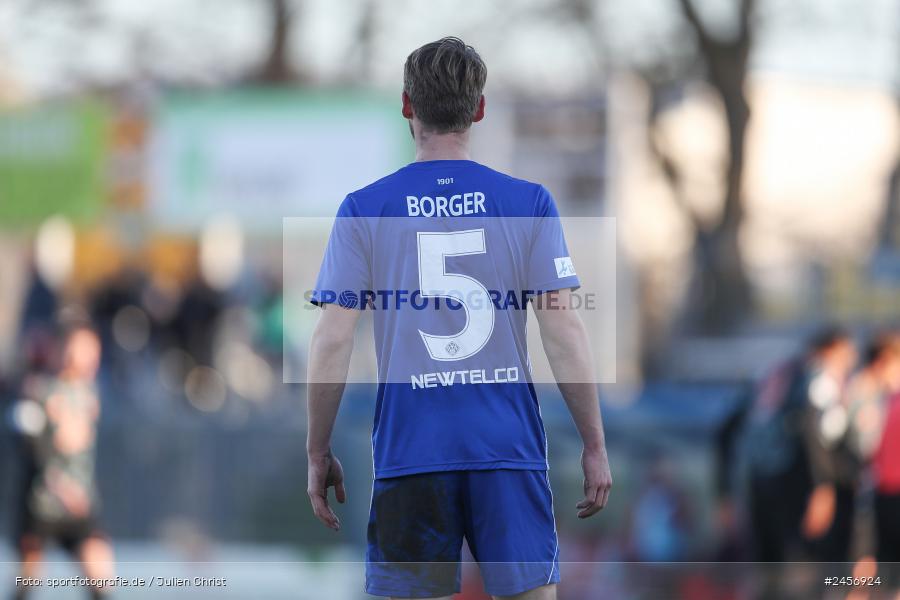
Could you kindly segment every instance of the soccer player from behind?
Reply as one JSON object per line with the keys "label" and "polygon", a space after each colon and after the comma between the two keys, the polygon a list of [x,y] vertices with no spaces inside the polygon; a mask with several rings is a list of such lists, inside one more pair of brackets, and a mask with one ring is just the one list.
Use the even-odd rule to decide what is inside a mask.
{"label": "soccer player from behind", "polygon": [[308,383],[308,492],[316,517],[337,531],[341,523],[328,502],[328,487],[334,487],[338,503],[346,500],[342,466],[330,448],[330,438],[345,385],[357,322],[362,309],[373,310],[378,374],[373,447],[375,474],[368,531],[366,590],[374,595],[404,598],[449,597],[459,589],[459,566],[463,538],[479,564],[487,592],[498,598],[554,599],[559,578],[558,546],[546,458],[546,441],[525,342],[527,305],[534,310],[551,368],[583,442],[584,499],[577,504],[579,518],[591,517],[606,505],[611,482],[587,330],[572,307],[571,294],[580,284],[566,246],[555,203],[544,187],[494,171],[469,159],[469,128],[484,117],[486,68],[477,51],[452,36],[425,45],[411,53],[405,64],[402,109],[416,144],[416,162],[348,196],[339,209],[311,301],[323,308],[310,345]]}

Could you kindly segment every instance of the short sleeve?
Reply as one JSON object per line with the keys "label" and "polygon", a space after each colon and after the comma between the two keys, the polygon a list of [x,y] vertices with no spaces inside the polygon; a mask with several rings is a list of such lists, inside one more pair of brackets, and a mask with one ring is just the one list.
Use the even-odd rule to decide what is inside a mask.
{"label": "short sleeve", "polygon": [[369,260],[371,253],[369,252],[364,220],[355,210],[352,196],[348,196],[342,204],[338,212],[331,232],[315,287],[309,301],[318,306],[330,303],[334,303],[347,308],[363,308],[360,298],[365,298],[364,292],[371,287],[371,270]]}
{"label": "short sleeve", "polygon": [[574,264],[569,252],[556,205],[551,195],[544,187],[539,186],[536,212],[532,226],[532,237],[527,276],[527,289],[538,294],[550,291],[569,288],[574,289],[580,287],[580,282],[576,274]]}

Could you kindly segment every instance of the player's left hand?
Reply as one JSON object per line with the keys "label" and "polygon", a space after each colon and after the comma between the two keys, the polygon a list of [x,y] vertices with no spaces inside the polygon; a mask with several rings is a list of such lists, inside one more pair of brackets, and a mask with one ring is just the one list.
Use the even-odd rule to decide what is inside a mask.
{"label": "player's left hand", "polygon": [[326,455],[309,455],[308,462],[308,493],[314,513],[319,520],[328,527],[336,531],[340,529],[340,520],[328,504],[328,487],[334,487],[336,500],[343,504],[346,500],[346,493],[343,481],[343,471],[340,461],[329,451]]}
{"label": "player's left hand", "polygon": [[802,525],[805,538],[812,540],[821,538],[830,528],[834,520],[836,501],[835,487],[829,484],[819,484],[814,489],[810,496],[804,516]]}
{"label": "player's left hand", "polygon": [[580,511],[576,514],[580,518],[587,518],[597,513],[606,506],[612,485],[612,479],[605,447],[595,450],[584,449],[582,453],[582,466],[584,474],[584,488],[585,498],[575,506]]}

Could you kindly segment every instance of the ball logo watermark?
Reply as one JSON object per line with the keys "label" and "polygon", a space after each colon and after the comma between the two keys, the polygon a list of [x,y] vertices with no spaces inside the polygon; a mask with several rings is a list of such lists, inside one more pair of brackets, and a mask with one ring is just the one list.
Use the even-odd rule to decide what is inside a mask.
{"label": "ball logo watermark", "polygon": [[342,307],[350,309],[358,308],[357,307],[359,304],[359,299],[358,295],[354,292],[349,290],[345,290],[341,292],[338,298],[338,304]]}

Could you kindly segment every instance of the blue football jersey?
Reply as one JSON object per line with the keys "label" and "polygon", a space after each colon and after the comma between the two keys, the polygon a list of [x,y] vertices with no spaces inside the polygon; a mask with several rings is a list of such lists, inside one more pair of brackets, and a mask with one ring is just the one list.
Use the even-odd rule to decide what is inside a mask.
{"label": "blue football jersey", "polygon": [[526,307],[537,293],[579,286],[553,199],[544,186],[511,177],[469,160],[418,161],[346,197],[338,211],[311,301],[373,311],[378,379],[373,448],[376,479],[423,472],[482,469],[547,469],[545,435],[531,375],[526,340]]}

